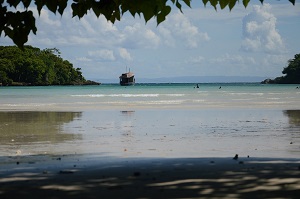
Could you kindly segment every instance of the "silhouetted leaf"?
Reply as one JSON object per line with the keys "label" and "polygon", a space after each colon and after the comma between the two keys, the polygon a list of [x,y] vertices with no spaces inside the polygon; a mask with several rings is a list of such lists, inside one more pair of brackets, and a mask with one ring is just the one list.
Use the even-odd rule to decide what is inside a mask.
{"label": "silhouetted leaf", "polygon": [[144,10],[143,15],[146,22],[148,22],[153,16],[153,12],[150,10]]}
{"label": "silhouetted leaf", "polygon": [[63,13],[67,5],[67,1],[69,0],[60,0],[58,6],[59,6],[58,11],[60,14],[61,15],[63,15]]}
{"label": "silhouetted leaf", "polygon": [[208,1],[210,0],[202,0],[203,4],[206,6]]}
{"label": "silhouetted leaf", "polygon": [[93,2],[92,5],[92,9],[97,17],[99,17],[101,13],[101,10],[97,4],[99,3],[97,2]]}
{"label": "silhouetted leaf", "polygon": [[176,2],[176,6],[182,13],[182,9],[180,8],[182,8],[181,4],[177,1]]}
{"label": "silhouetted leaf", "polygon": [[114,1],[108,0],[101,0],[103,1],[96,2],[92,2],[91,6],[93,11],[98,18],[102,13],[106,18],[107,20],[112,22],[113,24],[115,21],[116,20],[120,20],[120,11],[118,7],[115,3]]}
{"label": "silhouetted leaf", "polygon": [[228,5],[229,1],[230,0],[219,0],[219,2],[221,9],[223,9]]}
{"label": "silhouetted leaf", "polygon": [[288,0],[294,5],[295,5],[295,0]]}
{"label": "silhouetted leaf", "polygon": [[169,6],[165,6],[162,10],[157,16],[157,25],[158,25],[165,20],[166,16],[171,12],[171,7]]}
{"label": "silhouetted leaf", "polygon": [[251,0],[243,0],[243,4],[245,8],[246,8],[248,4],[250,1]]}
{"label": "silhouetted leaf", "polygon": [[229,9],[232,10],[236,3],[236,0],[231,0],[229,3]]}
{"label": "silhouetted leaf", "polygon": [[22,0],[23,4],[25,8],[28,8],[31,2],[31,0]]}
{"label": "silhouetted leaf", "polygon": [[16,8],[20,2],[20,0],[7,0],[7,3],[11,6],[15,7]]}
{"label": "silhouetted leaf", "polygon": [[191,7],[190,2],[192,1],[190,0],[183,0],[187,6]]}
{"label": "silhouetted leaf", "polygon": [[45,4],[45,0],[36,0],[35,3],[36,4],[39,15],[41,14],[41,10]]}
{"label": "silhouetted leaf", "polygon": [[211,5],[215,8],[216,11],[217,9],[218,0],[210,0]]}
{"label": "silhouetted leaf", "polygon": [[82,18],[87,12],[88,8],[89,9],[85,3],[85,2],[80,1],[79,3],[74,3],[71,5],[73,12],[73,17],[76,16],[78,16],[78,18]]}
{"label": "silhouetted leaf", "polygon": [[57,1],[51,1],[53,0],[49,1],[46,1],[46,5],[49,10],[54,13],[56,13],[58,4],[57,5]]}

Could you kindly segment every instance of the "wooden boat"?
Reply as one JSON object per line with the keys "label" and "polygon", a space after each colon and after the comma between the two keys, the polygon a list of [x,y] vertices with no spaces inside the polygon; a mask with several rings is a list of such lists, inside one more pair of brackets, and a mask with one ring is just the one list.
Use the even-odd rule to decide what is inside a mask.
{"label": "wooden boat", "polygon": [[124,73],[119,77],[120,81],[120,85],[123,86],[128,86],[133,85],[135,84],[135,80],[134,75],[129,69],[129,72],[125,73]]}

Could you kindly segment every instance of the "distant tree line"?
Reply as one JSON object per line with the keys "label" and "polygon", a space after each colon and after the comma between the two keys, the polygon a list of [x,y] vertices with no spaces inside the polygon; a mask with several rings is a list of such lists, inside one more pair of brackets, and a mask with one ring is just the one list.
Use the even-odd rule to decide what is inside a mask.
{"label": "distant tree line", "polygon": [[277,77],[274,79],[267,79],[262,82],[262,83],[269,84],[299,84],[300,82],[300,54],[296,54],[293,59],[288,60],[288,65],[283,69],[282,74],[286,75],[285,76]]}
{"label": "distant tree line", "polygon": [[16,46],[0,46],[0,84],[5,85],[72,85],[93,84],[97,84],[96,82],[88,81],[82,76],[81,68],[73,68],[73,64],[68,61],[61,58],[59,49],[54,48],[41,50],[38,48],[30,46],[25,46],[23,50],[22,50]]}

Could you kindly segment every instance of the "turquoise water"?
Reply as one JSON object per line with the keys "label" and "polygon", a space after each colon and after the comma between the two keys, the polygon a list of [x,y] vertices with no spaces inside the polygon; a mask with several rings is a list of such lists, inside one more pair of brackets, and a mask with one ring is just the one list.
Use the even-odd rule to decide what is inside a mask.
{"label": "turquoise water", "polygon": [[136,84],[135,86],[123,87],[116,84],[109,84],[97,86],[58,86],[36,87],[0,87],[0,109],[4,110],[15,109],[30,109],[34,108],[38,109],[57,110],[79,110],[102,109],[123,109],[127,107],[132,107],[133,109],[148,108],[205,108],[253,108],[290,109],[296,109],[300,107],[300,89],[296,89],[297,85],[264,85],[256,83],[239,83],[235,84],[199,84],[200,88],[195,88],[196,84]]}

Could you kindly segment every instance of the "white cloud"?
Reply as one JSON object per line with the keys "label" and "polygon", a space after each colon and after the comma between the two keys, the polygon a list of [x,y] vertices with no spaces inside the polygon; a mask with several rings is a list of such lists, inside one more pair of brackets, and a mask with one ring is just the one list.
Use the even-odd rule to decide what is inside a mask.
{"label": "white cloud", "polygon": [[235,55],[227,54],[227,53],[219,57],[215,58],[210,60],[210,62],[214,64],[231,65],[242,66],[255,64],[256,62],[254,58],[250,57],[244,57],[240,55]]}
{"label": "white cloud", "polygon": [[281,36],[276,28],[276,18],[271,12],[271,4],[264,4],[263,6],[255,5],[252,12],[244,17],[243,22],[243,39],[241,47],[241,50],[249,52],[263,52],[271,54],[281,53],[286,51],[285,45],[281,37]]}
{"label": "white cloud", "polygon": [[157,48],[160,44],[160,39],[158,35],[152,30],[151,29],[151,25],[145,25],[140,22],[137,22],[132,25],[128,25],[122,30],[120,30],[120,35],[122,36],[122,40],[121,44],[123,47],[130,48],[135,49],[133,48],[153,49]]}
{"label": "white cloud", "polygon": [[174,42],[176,41],[180,41],[184,42],[184,45],[189,48],[197,48],[199,43],[203,41],[207,41],[210,40],[208,34],[204,32],[199,32],[198,27],[194,26],[186,16],[179,12],[178,13],[167,16],[166,22],[165,22],[159,26],[159,31],[164,40],[166,45],[169,45],[174,46]]}
{"label": "white cloud", "polygon": [[114,61],[115,59],[114,54],[112,50],[99,50],[95,51],[89,51],[88,54],[89,56],[94,58],[96,59],[100,59],[106,61]]}
{"label": "white cloud", "polygon": [[79,57],[75,59],[78,61],[85,62],[90,62],[93,60],[86,57]]}
{"label": "white cloud", "polygon": [[274,66],[272,67],[280,66],[282,68],[286,66],[288,61],[291,57],[288,56],[290,55],[269,55],[265,56],[262,60],[262,65],[269,66]]}
{"label": "white cloud", "polygon": [[128,61],[132,60],[132,58],[129,52],[124,48],[119,48],[119,51],[120,57]]}
{"label": "white cloud", "polygon": [[93,14],[89,13],[79,20],[77,17],[72,18],[72,16],[70,8],[65,10],[63,16],[55,15],[48,10],[43,8],[41,11],[41,15],[39,16],[36,10],[33,9],[36,19],[36,25],[38,29],[36,36],[31,34],[29,40],[32,45],[61,46],[74,46],[78,45],[85,46],[94,46],[109,47],[118,44],[120,41],[120,35],[117,28],[112,23],[107,21],[103,16],[98,18]]}
{"label": "white cloud", "polygon": [[36,11],[35,15],[37,18],[37,24],[38,30],[37,35],[30,35],[30,43],[34,45],[58,46],[74,46],[78,45],[85,46],[91,46],[105,48],[111,48],[115,51],[120,47],[128,49],[156,49],[162,46],[161,44],[169,46],[184,46],[188,48],[197,48],[200,42],[210,40],[208,34],[204,32],[200,32],[198,28],[190,22],[189,18],[181,13],[170,14],[165,22],[161,24],[157,27],[155,20],[151,20],[145,25],[143,20],[129,16],[123,16],[122,25],[113,24],[102,17],[97,18],[93,13],[89,13],[79,20],[77,17],[73,18],[70,9],[65,11],[63,16],[59,16],[55,15],[46,9],[42,9],[41,15],[39,17]]}
{"label": "white cloud", "polygon": [[298,3],[297,3],[294,5],[293,5],[289,2],[284,3],[284,5],[283,2],[280,4],[272,4],[272,9],[275,16],[280,17],[299,17],[300,15],[299,8],[300,10],[300,4]]}
{"label": "white cloud", "polygon": [[198,56],[196,57],[192,57],[187,60],[187,63],[190,64],[200,64],[204,63],[205,59],[203,56]]}
{"label": "white cloud", "polygon": [[56,28],[60,27],[61,26],[61,22],[58,20],[53,20],[49,18],[49,12],[47,10],[43,9],[41,9],[41,12],[40,19],[42,23],[52,26],[56,26]]}
{"label": "white cloud", "polygon": [[175,41],[174,36],[173,38],[171,29],[169,29],[163,26],[160,26],[158,29],[160,35],[164,38],[163,41],[165,45],[169,46],[174,47],[176,42]]}

